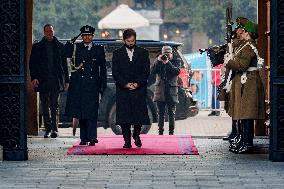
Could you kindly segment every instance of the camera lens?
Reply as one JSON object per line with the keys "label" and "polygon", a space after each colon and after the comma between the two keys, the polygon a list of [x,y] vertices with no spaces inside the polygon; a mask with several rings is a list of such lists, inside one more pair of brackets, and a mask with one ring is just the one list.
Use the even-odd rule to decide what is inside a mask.
{"label": "camera lens", "polygon": [[165,61],[168,59],[166,55],[162,55],[161,59]]}

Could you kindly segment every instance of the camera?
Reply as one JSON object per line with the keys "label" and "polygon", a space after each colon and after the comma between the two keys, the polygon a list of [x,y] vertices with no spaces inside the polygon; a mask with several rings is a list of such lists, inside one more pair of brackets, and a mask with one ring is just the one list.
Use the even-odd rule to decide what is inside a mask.
{"label": "camera", "polygon": [[161,56],[161,60],[166,61],[168,60],[167,54],[166,56],[165,54]]}

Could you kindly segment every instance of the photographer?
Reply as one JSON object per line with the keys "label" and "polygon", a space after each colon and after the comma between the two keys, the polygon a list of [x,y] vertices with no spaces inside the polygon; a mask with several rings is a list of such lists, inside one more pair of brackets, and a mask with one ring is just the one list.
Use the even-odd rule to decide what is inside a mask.
{"label": "photographer", "polygon": [[164,121],[165,107],[167,106],[169,118],[169,135],[173,135],[174,131],[175,123],[175,115],[176,105],[178,102],[178,76],[180,72],[180,64],[177,60],[173,59],[173,49],[169,46],[163,46],[162,52],[155,61],[153,68],[152,66],[151,72],[156,75],[156,79],[154,97],[153,101],[157,102],[158,110],[158,119],[159,135],[163,135],[164,129]]}

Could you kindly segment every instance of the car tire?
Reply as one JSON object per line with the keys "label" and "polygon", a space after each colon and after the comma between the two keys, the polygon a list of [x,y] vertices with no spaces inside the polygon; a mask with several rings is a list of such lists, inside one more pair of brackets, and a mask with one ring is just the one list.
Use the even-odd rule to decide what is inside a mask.
{"label": "car tire", "polygon": [[[116,135],[122,135],[122,130],[120,125],[116,125],[116,103],[114,103],[111,108],[109,112],[108,121],[109,126]],[[148,113],[150,121],[150,124],[148,125],[142,125],[141,132],[141,134],[147,134],[151,128],[153,120],[153,115],[151,110],[148,104]]]}

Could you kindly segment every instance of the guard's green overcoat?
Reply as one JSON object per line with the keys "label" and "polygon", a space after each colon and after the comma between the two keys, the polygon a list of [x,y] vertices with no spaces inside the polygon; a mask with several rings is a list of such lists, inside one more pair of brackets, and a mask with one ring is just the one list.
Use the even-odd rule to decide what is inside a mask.
{"label": "guard's green overcoat", "polygon": [[[234,119],[232,120],[252,119],[256,120],[265,118],[265,93],[263,85],[258,70],[252,71],[247,71],[249,67],[257,67],[257,57],[253,49],[250,45],[251,44],[256,47],[255,40],[247,40],[239,43],[241,44],[235,49],[235,52],[239,52],[235,56],[233,60],[230,60],[226,66],[227,69],[231,69],[235,71],[235,75],[232,81],[231,89],[229,95],[230,100],[228,114]],[[241,82],[241,77],[244,72],[246,72],[247,80],[243,85]]]}

